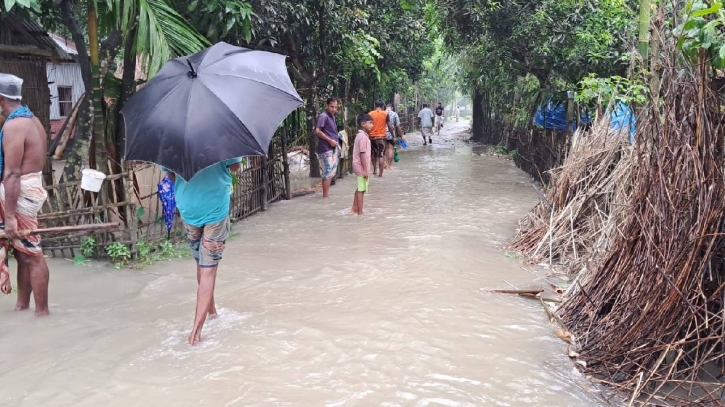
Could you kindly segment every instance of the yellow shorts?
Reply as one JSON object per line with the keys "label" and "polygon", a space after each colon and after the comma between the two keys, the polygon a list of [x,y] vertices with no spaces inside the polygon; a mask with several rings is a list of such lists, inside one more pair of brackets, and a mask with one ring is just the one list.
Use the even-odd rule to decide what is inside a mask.
{"label": "yellow shorts", "polygon": [[366,178],[362,176],[358,176],[357,179],[357,191],[360,192],[367,193],[369,189],[369,177],[367,180]]}

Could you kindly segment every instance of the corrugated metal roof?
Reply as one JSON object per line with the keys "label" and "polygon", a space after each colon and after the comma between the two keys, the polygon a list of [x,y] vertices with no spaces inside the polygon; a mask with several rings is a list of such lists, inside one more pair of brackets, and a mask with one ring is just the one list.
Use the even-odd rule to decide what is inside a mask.
{"label": "corrugated metal roof", "polygon": [[60,47],[67,53],[71,55],[78,55],[78,51],[74,42],[60,35],[50,32],[48,34],[55,43]]}
{"label": "corrugated metal roof", "polygon": [[18,45],[31,46],[46,50],[54,51],[61,60],[73,60],[72,56],[62,47],[53,40],[43,28],[40,24],[30,19],[22,18],[11,13],[0,17],[2,24],[7,25],[14,33],[14,39]]}

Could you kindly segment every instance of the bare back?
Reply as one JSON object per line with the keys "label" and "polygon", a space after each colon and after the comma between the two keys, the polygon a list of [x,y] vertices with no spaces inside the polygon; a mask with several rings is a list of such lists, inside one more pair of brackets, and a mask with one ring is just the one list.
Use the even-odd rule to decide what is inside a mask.
{"label": "bare back", "polygon": [[17,151],[18,144],[11,141],[25,139],[22,148],[22,160],[20,164],[20,173],[23,175],[43,171],[46,163],[47,155],[47,136],[42,124],[37,117],[30,118],[16,118],[6,124],[4,129],[3,146],[3,153],[5,157]]}

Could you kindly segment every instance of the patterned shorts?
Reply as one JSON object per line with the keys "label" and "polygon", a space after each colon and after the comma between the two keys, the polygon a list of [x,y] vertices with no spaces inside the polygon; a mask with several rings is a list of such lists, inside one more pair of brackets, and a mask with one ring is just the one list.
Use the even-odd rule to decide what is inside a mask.
{"label": "patterned shorts", "polygon": [[384,157],[387,144],[384,138],[371,138],[371,144],[372,158],[377,158]]}
{"label": "patterned shorts", "polygon": [[185,226],[193,255],[200,267],[205,268],[217,267],[221,259],[230,230],[230,218],[227,216],[224,220],[218,223],[205,225],[201,227],[192,226],[185,223]]}
{"label": "patterned shorts", "polygon": [[321,174],[323,180],[332,179],[337,175],[338,161],[337,154],[336,156],[335,151],[330,151],[326,153],[318,154],[317,155],[320,167]]}

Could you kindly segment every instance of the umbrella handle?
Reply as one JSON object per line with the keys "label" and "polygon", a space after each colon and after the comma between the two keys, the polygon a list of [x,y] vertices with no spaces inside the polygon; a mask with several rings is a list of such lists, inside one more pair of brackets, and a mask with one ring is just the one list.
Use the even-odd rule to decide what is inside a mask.
{"label": "umbrella handle", "polygon": [[190,72],[188,73],[189,77],[194,78],[195,78],[197,77],[197,73],[193,67],[190,60],[187,57],[187,63],[190,69]]}

